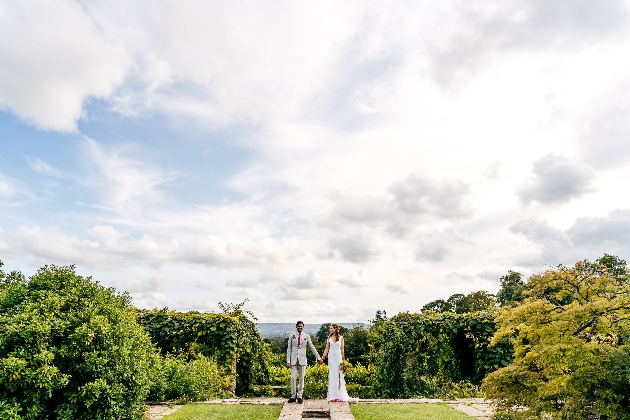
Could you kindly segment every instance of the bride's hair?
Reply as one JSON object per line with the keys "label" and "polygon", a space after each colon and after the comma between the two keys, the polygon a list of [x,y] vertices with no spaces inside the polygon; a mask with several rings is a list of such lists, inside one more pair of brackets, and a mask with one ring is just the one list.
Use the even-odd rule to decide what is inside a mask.
{"label": "bride's hair", "polygon": [[329,334],[329,338],[335,335],[336,341],[338,341],[340,337],[340,326],[337,324],[331,324],[331,328],[332,326],[334,329],[334,331]]}

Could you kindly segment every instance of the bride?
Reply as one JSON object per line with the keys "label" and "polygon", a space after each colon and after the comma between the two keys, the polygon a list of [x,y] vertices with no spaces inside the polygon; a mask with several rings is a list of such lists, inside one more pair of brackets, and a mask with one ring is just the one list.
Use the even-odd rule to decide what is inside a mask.
{"label": "bride", "polygon": [[322,356],[323,360],[328,354],[328,366],[329,372],[328,376],[329,382],[327,397],[327,401],[358,401],[358,398],[350,398],[346,390],[345,382],[343,373],[341,369],[341,365],[345,361],[344,344],[343,336],[340,335],[340,327],[336,324],[331,324],[329,332],[329,336],[325,350]]}

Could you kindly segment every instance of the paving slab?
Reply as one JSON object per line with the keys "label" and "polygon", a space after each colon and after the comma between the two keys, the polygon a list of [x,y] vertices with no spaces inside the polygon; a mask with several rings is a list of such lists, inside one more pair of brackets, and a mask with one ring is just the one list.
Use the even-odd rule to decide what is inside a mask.
{"label": "paving slab", "polygon": [[320,410],[329,411],[329,403],[324,399],[306,399],[308,400],[304,400],[304,402],[305,410]]}
{"label": "paving slab", "polygon": [[480,403],[469,403],[451,402],[447,401],[447,404],[455,409],[468,415],[478,420],[488,420],[492,417],[493,411],[490,406],[490,404]]}
{"label": "paving slab", "polygon": [[348,402],[329,402],[330,410],[330,420],[355,420],[351,412],[350,407]]}
{"label": "paving slab", "polygon": [[302,413],[304,409],[304,404],[292,403],[285,402],[285,403],[279,416],[279,420],[302,420]]}
{"label": "paving slab", "polygon": [[150,406],[148,412],[148,416],[150,420],[157,420],[161,419],[165,416],[171,414],[180,409],[184,405],[175,405],[171,406],[164,404],[160,404],[158,405],[154,405]]}
{"label": "paving slab", "polygon": [[248,399],[241,399],[239,403],[242,404],[265,405],[270,405],[283,404],[288,400],[285,398],[250,398]]}

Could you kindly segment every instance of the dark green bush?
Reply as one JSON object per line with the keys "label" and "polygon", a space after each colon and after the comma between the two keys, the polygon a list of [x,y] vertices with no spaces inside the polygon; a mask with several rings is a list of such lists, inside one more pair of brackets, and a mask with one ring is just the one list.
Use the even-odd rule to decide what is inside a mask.
{"label": "dark green bush", "polygon": [[252,385],[250,389],[250,392],[245,396],[250,397],[266,397],[270,398],[275,396],[275,392],[273,390],[270,385]]}
{"label": "dark green bush", "polygon": [[16,271],[6,275],[0,270],[0,418],[17,419],[38,419],[50,417],[60,419],[140,419],[145,409],[142,404],[149,392],[152,369],[159,357],[145,331],[135,320],[135,311],[131,308],[129,296],[104,287],[91,280],[77,275],[72,267],[45,266],[28,279]]}
{"label": "dark green bush", "polygon": [[363,399],[372,398],[372,387],[359,384],[353,384],[349,383],[345,386],[350,397]]}

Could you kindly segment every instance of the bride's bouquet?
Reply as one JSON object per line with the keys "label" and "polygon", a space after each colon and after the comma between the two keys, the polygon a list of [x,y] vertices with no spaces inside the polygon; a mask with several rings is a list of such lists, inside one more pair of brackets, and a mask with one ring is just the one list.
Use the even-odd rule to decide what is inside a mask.
{"label": "bride's bouquet", "polygon": [[340,370],[345,373],[348,368],[352,366],[351,365],[347,360],[343,360],[340,364]]}

